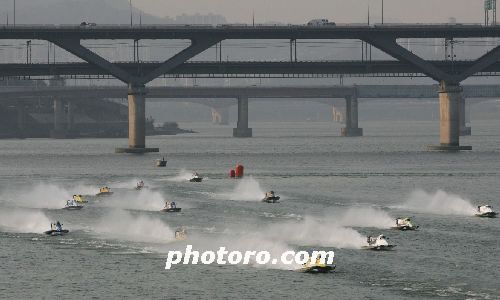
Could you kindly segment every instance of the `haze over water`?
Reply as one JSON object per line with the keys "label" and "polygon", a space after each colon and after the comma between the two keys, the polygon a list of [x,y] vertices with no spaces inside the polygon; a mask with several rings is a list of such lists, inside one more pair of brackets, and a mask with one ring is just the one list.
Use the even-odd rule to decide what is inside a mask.
{"label": "haze over water", "polygon": [[[473,145],[473,151],[457,153],[427,152],[424,146],[439,143],[438,124],[434,122],[360,122],[365,131],[363,138],[339,138],[340,125],[330,123],[268,123],[250,124],[254,129],[254,139],[231,138],[232,126],[220,127],[203,124],[180,124],[200,132],[199,134],[147,138],[148,146],[161,147],[162,155],[114,155],[113,148],[127,144],[126,139],[99,139],[53,140],[37,139],[0,141],[0,296],[7,298],[112,298],[293,298],[326,298],[404,299],[408,298],[483,299],[500,299],[498,285],[500,258],[499,219],[474,218],[474,208],[481,204],[489,204],[500,210],[499,188],[500,170],[500,122],[472,121],[473,136],[461,139],[461,145]],[[179,265],[164,271],[166,254],[170,250],[184,248],[188,243],[199,249],[217,250],[221,246],[241,250],[269,250],[272,254],[288,250],[335,250],[337,270],[333,273],[319,276],[297,273],[285,267]],[[89,198],[90,203],[80,212],[62,211],[65,201],[74,194],[94,194],[105,184],[115,192],[112,198],[101,199]],[[397,247],[392,252],[372,252],[359,249],[368,235],[386,234]],[[390,230],[395,217],[410,216],[420,229],[414,233]],[[63,237],[48,237],[41,234],[56,220],[60,220],[71,233]],[[241,181],[230,180],[226,174],[238,163],[245,164],[247,177]],[[262,193],[271,189],[284,198],[279,205],[259,203]],[[166,200],[176,201],[182,213],[165,215],[159,212]],[[188,183],[185,178],[194,169],[207,179],[201,184]],[[184,226],[188,232],[188,241],[174,241],[174,230]],[[164,155],[168,161],[167,168],[154,168],[154,160]],[[149,188],[140,192],[132,190],[141,178]]]}

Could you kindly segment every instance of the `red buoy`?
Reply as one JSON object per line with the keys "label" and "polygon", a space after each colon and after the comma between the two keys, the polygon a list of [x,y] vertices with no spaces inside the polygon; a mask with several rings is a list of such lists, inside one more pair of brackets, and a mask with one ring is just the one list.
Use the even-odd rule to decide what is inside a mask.
{"label": "red buoy", "polygon": [[230,178],[235,178],[236,176],[236,171],[232,169],[231,171],[230,169]]}
{"label": "red buoy", "polygon": [[243,178],[244,176],[244,167],[245,166],[237,164],[235,172],[236,178]]}

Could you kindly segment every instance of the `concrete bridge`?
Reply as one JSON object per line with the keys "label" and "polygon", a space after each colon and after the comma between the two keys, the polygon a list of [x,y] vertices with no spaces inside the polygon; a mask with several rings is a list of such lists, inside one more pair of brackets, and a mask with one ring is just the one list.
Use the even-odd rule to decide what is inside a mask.
{"label": "concrete bridge", "polygon": [[[463,90],[460,83],[469,77],[495,71],[495,67],[500,59],[500,46],[496,47],[477,59],[469,61],[451,61],[435,62],[426,60],[398,44],[397,39],[418,38],[440,38],[450,40],[458,38],[500,38],[500,26],[462,25],[407,25],[387,25],[365,26],[350,25],[342,26],[224,26],[106,26],[0,26],[0,39],[9,40],[45,40],[51,42],[86,62],[82,65],[71,65],[83,69],[70,71],[76,75],[84,73],[86,69],[97,69],[103,73],[121,80],[129,86],[128,98],[129,106],[129,147],[117,151],[133,153],[154,152],[160,149],[146,149],[145,136],[145,100],[147,92],[146,84],[157,78],[166,74],[175,75],[177,68],[198,65],[186,63],[199,54],[229,39],[248,40],[264,39],[271,40],[285,39],[290,41],[290,62],[278,66],[272,71],[268,69],[274,66],[268,62],[243,62],[235,66],[227,65],[217,62],[215,66],[222,75],[250,72],[267,75],[283,67],[295,74],[308,74],[328,63],[322,62],[311,63],[297,61],[296,50],[294,59],[294,43],[299,40],[355,39],[367,43],[394,58],[398,67],[410,67],[414,73],[426,75],[440,83],[439,95],[440,101],[440,145],[433,148],[439,150],[468,150],[472,148],[460,146],[460,107],[463,100]],[[191,40],[191,45],[167,60],[157,64],[148,65],[136,61],[122,65],[107,60],[81,44],[81,40],[117,40],[115,39],[135,40],[148,39]],[[248,108],[248,99],[241,96],[238,100],[239,123],[239,132],[241,136],[249,136],[252,132],[244,125],[248,123],[246,117]],[[362,68],[363,74],[378,74],[377,62],[371,61],[354,62]],[[358,95],[348,96],[347,115],[357,123],[353,107],[357,105]],[[41,67],[32,65],[24,68],[17,66],[10,69],[19,70],[23,69],[28,73]],[[41,66],[47,72],[57,75],[60,69],[48,66]],[[341,62],[331,62],[336,69]],[[400,76],[395,73],[387,73],[386,76]],[[249,66],[253,68],[251,71],[244,69]],[[197,72],[208,72],[206,68]],[[5,64],[1,69],[9,69]],[[394,62],[381,62],[389,64]]]}
{"label": "concrete bridge", "polygon": [[[421,99],[426,98],[433,99],[439,90],[439,85],[361,85],[357,86],[318,86],[268,87],[262,86],[240,87],[151,87],[146,90],[151,101],[188,102],[199,103],[211,107],[214,122],[228,125],[229,113],[228,107],[235,104],[239,104],[238,117],[238,125],[232,134],[236,137],[252,137],[252,130],[248,126],[248,102],[254,99],[306,99],[332,105],[334,116],[345,122],[346,126],[342,131],[342,136],[362,136],[362,130],[358,124],[358,99]],[[54,110],[55,120],[54,137],[64,137],[64,120],[71,120],[71,116],[64,116],[62,99],[69,104],[75,99],[90,98],[125,98],[127,95],[125,87],[116,86],[88,87],[72,87],[60,85],[45,87],[5,87],[0,90],[0,98],[4,101],[23,102],[42,97],[54,98]],[[494,85],[471,85],[463,87],[463,99],[460,103],[460,135],[471,135],[471,128],[466,126],[466,110],[465,99],[490,98],[500,98],[500,86]],[[345,105],[339,105],[338,99],[345,99]],[[341,112],[338,107],[346,107]],[[19,112],[20,117],[24,114]],[[68,114],[72,112],[69,108]]]}

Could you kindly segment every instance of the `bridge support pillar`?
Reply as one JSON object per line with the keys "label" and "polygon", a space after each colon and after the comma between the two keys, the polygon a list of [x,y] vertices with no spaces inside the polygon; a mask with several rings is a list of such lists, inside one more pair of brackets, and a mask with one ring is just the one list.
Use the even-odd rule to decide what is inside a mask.
{"label": "bridge support pillar", "polygon": [[63,100],[57,98],[53,100],[54,110],[54,127],[52,131],[51,129],[50,136],[51,138],[56,139],[63,139],[67,138],[66,122],[65,109],[65,104]]}
{"label": "bridge support pillar", "polygon": [[346,103],[346,112],[345,119],[346,127],[341,129],[341,135],[345,137],[356,137],[363,136],[363,129],[359,128],[358,121],[358,99],[356,95],[355,95],[345,97]]}
{"label": "bridge support pillar", "polygon": [[159,148],[146,148],[145,144],[146,134],[146,119],[145,102],[146,90],[144,85],[136,86],[129,83],[128,96],[128,106],[129,110],[128,114],[129,118],[129,127],[128,148],[117,148],[115,152],[118,153],[134,153],[138,154],[154,152],[159,152]]}
{"label": "bridge support pillar", "polygon": [[216,107],[218,108],[213,107],[212,110],[212,120],[213,124],[222,125],[229,125],[229,107]]}
{"label": "bridge support pillar", "polygon": [[248,105],[248,97],[239,97],[238,100],[238,115],[237,128],[233,128],[233,137],[243,138],[247,138],[252,137],[253,133],[252,129],[248,127],[248,112],[249,114]]}
{"label": "bridge support pillar", "polygon": [[440,146],[430,146],[430,150],[449,151],[472,150],[472,146],[460,146],[459,139],[460,141],[460,103],[463,97],[462,92],[462,88],[457,84],[448,84],[443,81],[440,85],[439,97],[440,103]]}
{"label": "bridge support pillar", "polygon": [[18,138],[23,139],[25,138],[26,120],[26,116],[25,103],[21,101],[16,102],[17,112],[17,124],[18,134]]}
{"label": "bridge support pillar", "polygon": [[464,97],[462,97],[460,103],[460,136],[471,136],[471,127],[469,126],[467,126],[467,112],[468,114],[466,107],[466,98]]}

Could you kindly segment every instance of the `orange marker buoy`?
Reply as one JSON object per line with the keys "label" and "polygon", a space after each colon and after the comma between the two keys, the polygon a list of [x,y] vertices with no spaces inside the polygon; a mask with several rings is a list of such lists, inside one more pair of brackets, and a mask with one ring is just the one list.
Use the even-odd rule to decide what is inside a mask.
{"label": "orange marker buoy", "polygon": [[237,164],[239,165],[236,166],[235,174],[236,178],[243,178],[244,176],[244,167],[245,166]]}

